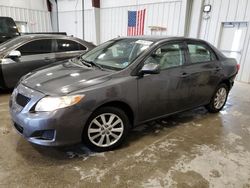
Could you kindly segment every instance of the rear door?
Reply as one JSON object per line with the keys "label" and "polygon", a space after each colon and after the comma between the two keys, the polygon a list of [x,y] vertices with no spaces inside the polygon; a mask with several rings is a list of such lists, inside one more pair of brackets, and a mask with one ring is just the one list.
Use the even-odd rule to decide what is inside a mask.
{"label": "rear door", "polygon": [[186,109],[188,104],[189,96],[189,87],[186,78],[182,75],[185,62],[185,52],[183,48],[183,45],[180,41],[175,43],[167,43],[161,46],[157,49],[145,60],[144,64],[149,63],[156,63],[160,65],[161,71],[159,74],[155,74],[145,75],[141,78],[138,79],[138,83],[139,117],[140,121],[144,121],[148,120],[171,113]]}
{"label": "rear door", "polygon": [[207,104],[210,100],[213,93],[220,79],[221,75],[221,66],[217,59],[216,55],[210,47],[204,43],[200,42],[192,41],[187,41],[186,44],[188,55],[189,64],[186,66],[184,71],[186,75],[186,79],[189,80],[190,92],[191,96],[189,101],[190,103],[190,107],[192,107]]}
{"label": "rear door", "polygon": [[15,50],[17,50],[21,52],[21,57],[19,58],[11,59],[5,56],[5,60],[9,62],[10,63],[4,64],[2,65],[3,75],[6,86],[10,88],[14,87],[15,85],[22,76],[33,70],[50,64],[54,62],[55,62],[55,55],[53,51],[53,39],[38,39],[40,40],[36,40],[30,41],[24,44]]}
{"label": "rear door", "polygon": [[57,39],[56,56],[56,61],[59,61],[76,57],[86,52],[87,49],[88,48],[84,46],[76,41],[65,39]]}

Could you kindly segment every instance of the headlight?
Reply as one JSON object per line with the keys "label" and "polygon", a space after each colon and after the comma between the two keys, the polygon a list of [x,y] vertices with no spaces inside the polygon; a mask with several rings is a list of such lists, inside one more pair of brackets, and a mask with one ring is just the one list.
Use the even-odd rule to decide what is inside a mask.
{"label": "headlight", "polygon": [[85,96],[83,95],[73,95],[75,96],[71,96],[53,97],[46,97],[41,99],[37,104],[35,108],[35,111],[52,111],[63,108],[76,104],[81,101],[81,99]]}

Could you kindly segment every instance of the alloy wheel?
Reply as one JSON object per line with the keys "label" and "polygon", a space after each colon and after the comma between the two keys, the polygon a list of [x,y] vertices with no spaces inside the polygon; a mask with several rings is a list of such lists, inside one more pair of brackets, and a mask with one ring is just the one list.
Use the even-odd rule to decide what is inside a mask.
{"label": "alloy wheel", "polygon": [[214,106],[216,109],[220,109],[224,104],[226,100],[227,96],[227,92],[226,88],[222,87],[216,92],[216,95],[214,99]]}
{"label": "alloy wheel", "polygon": [[124,130],[124,126],[123,122],[121,118],[115,114],[111,113],[103,113],[94,118],[91,122],[89,127],[88,128],[88,137],[91,142],[95,145],[99,147],[107,147],[111,146],[117,142],[118,142],[121,137],[122,137]]}

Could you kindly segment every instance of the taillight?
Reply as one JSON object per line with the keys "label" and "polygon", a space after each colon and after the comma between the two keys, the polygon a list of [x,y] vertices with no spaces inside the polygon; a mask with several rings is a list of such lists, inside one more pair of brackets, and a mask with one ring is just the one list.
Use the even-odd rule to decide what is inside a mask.
{"label": "taillight", "polygon": [[237,64],[237,71],[241,70],[240,69],[240,64]]}

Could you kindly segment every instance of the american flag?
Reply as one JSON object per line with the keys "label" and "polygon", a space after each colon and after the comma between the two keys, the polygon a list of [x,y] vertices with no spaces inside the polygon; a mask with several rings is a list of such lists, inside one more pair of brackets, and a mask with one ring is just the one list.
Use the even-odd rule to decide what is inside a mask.
{"label": "american flag", "polygon": [[143,35],[144,33],[144,28],[145,14],[146,10],[144,8],[143,10],[135,11],[128,11],[128,23],[127,34],[128,36],[139,35]]}

